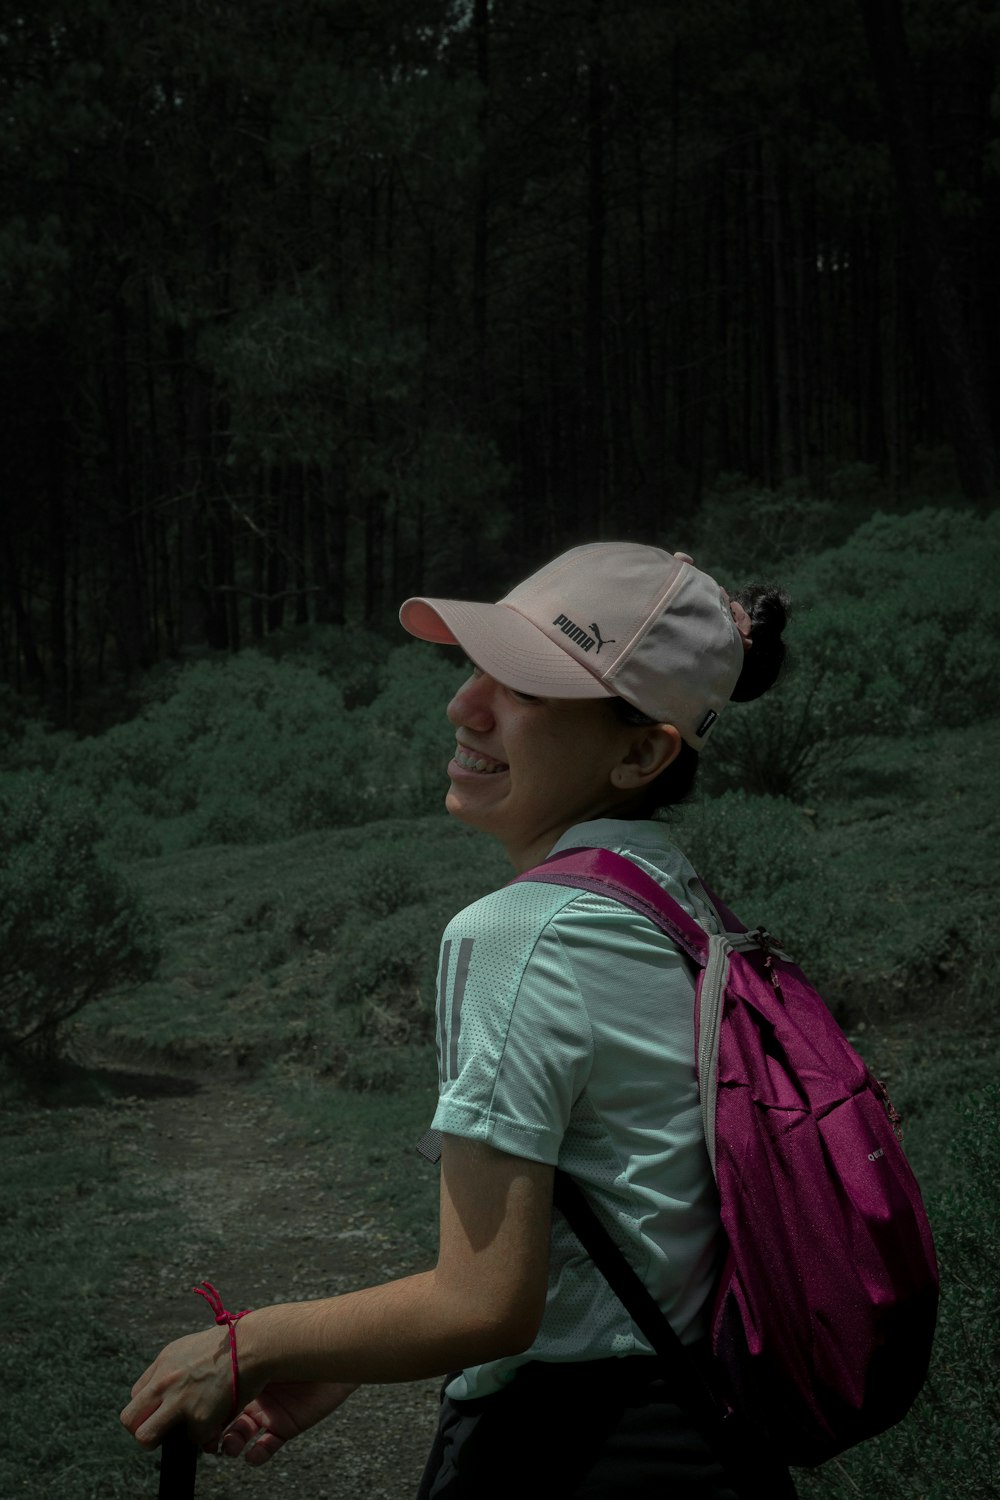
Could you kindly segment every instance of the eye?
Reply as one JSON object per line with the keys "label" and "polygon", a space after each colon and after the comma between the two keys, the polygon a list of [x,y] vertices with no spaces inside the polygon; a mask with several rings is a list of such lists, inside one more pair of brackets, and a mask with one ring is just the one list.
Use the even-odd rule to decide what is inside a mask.
{"label": "eye", "polygon": [[[544,700],[538,697],[517,691],[511,687],[500,684],[504,691],[517,702],[527,705],[541,704]],[[473,680],[479,680],[486,675],[483,669],[467,657],[466,665]]]}

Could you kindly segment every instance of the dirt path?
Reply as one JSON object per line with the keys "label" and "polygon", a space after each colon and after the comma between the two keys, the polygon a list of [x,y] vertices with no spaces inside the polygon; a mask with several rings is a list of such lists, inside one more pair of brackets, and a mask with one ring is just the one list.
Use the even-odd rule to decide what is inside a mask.
{"label": "dirt path", "polygon": [[[155,1181],[176,1207],[176,1223],[154,1265],[139,1269],[120,1293],[118,1324],[152,1357],[163,1342],[205,1324],[204,1304],[189,1291],[195,1280],[211,1279],[230,1308],[328,1295],[410,1272],[405,1244],[393,1237],[390,1226],[373,1219],[354,1183],[335,1181],[329,1160],[292,1148],[275,1134],[268,1105],[241,1083],[163,1077],[121,1100],[129,1125],[117,1135],[118,1160],[144,1183]],[[414,1492],[435,1425],[438,1381],[362,1389],[338,1412],[255,1472],[240,1461],[203,1458],[199,1464],[197,1496],[282,1496],[286,1500],[357,1500],[407,1500]]]}

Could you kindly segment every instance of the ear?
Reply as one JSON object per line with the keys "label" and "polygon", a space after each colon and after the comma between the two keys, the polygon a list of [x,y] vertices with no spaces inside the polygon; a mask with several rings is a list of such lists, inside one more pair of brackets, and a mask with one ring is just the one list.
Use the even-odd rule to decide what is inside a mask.
{"label": "ear", "polygon": [[626,752],[611,773],[611,782],[620,790],[643,790],[675,760],[680,751],[682,740],[679,730],[673,724],[663,723],[635,730]]}

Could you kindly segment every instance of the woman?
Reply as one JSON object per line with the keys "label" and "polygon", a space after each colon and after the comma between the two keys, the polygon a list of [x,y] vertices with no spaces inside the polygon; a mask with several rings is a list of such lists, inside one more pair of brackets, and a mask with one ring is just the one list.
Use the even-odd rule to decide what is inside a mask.
{"label": "woman", "polygon": [[[699,1346],[715,1267],[718,1213],[700,1123],[693,1060],[693,983],[685,964],[659,929],[612,899],[545,884],[519,883],[476,902],[450,923],[441,946],[438,1023],[440,1098],[434,1124],[443,1135],[439,1256],[434,1270],[338,1298],[264,1308],[241,1320],[238,1331],[240,1415],[231,1422],[231,1333],[219,1327],[170,1344],[137,1382],[121,1420],[148,1447],[182,1416],[198,1440],[258,1464],[366,1381],[396,1381],[452,1371],[421,1497],[484,1497],[518,1488],[564,1496],[670,1495],[732,1500],[737,1491],[676,1401],[648,1345],[551,1205],[555,1163],[576,1178],[684,1342]],[[596,844],[628,855],[709,928],[714,918],[696,876],[651,812],[689,790],[700,750],[728,700],[755,696],[778,675],[784,610],[780,596],[758,590],[736,602],[685,557],[634,544],[611,543],[573,549],[525,581],[497,605],[411,598],[400,612],[405,628],[424,639],[461,645],[475,665],[447,711],[457,737],[446,804],[452,815],[500,840],[519,874],[560,848]],[[741,1495],[778,1493],[775,1475],[738,1484]]]}

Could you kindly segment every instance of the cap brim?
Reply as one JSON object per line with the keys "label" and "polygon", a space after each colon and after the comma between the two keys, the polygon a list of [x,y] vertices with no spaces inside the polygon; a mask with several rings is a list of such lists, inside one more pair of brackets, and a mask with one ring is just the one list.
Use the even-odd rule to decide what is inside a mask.
{"label": "cap brim", "polygon": [[582,699],[612,697],[615,693],[522,615],[509,605],[416,597],[407,600],[400,609],[400,623],[412,635],[434,643],[459,645],[477,666],[503,684],[527,695]]}

